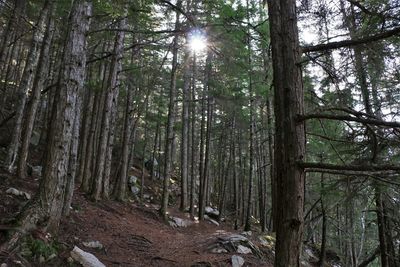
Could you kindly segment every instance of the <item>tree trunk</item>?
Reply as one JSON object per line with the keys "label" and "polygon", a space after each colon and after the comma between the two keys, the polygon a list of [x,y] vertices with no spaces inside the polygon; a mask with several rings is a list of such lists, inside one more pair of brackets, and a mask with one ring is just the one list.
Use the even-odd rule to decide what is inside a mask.
{"label": "tree trunk", "polygon": [[[170,85],[168,113],[168,120],[166,130],[165,143],[165,152],[164,173],[163,192],[161,202],[161,206],[160,213],[166,221],[168,216],[167,211],[169,199],[169,182],[171,173],[172,159],[172,147],[174,143],[174,135],[175,113],[176,84],[178,56],[179,35],[175,34],[173,39],[172,52],[173,57],[172,60],[172,65]],[[175,28],[177,31],[180,27],[180,14],[177,10],[176,15]],[[181,7],[182,1],[178,0],[177,5],[179,7]]]}
{"label": "tree trunk", "polygon": [[300,54],[296,14],[296,0],[269,0],[268,4],[274,76],[273,80],[275,103],[275,124],[276,134],[274,156],[276,172],[277,193],[276,197],[277,205],[277,223],[276,227],[277,233],[275,263],[276,267],[300,266],[300,256],[302,243],[303,225],[304,183],[304,170],[296,164],[305,159],[305,133],[304,122],[297,122],[296,117],[304,113],[304,95],[302,83],[301,68],[299,64]]}
{"label": "tree trunk", "polygon": [[324,191],[324,175],[322,172],[321,177],[321,190],[322,192],[320,198],[321,196],[320,204],[321,202],[322,222],[322,232],[321,247],[319,265],[320,267],[324,267],[325,266],[326,254],[326,247],[327,223],[327,219],[326,210],[325,206],[323,193]]}
{"label": "tree trunk", "polygon": [[[120,181],[127,181],[129,157],[129,140],[131,135],[132,115],[132,89],[129,85],[127,88],[126,105],[124,120],[124,125],[123,136],[122,147],[121,170],[120,170],[117,184],[116,189],[118,186],[122,186],[121,185]],[[119,187],[118,190],[113,190],[117,193],[116,196],[117,199],[122,200],[126,197],[123,193],[123,190]],[[122,192],[122,195],[118,194]]]}
{"label": "tree trunk", "polygon": [[191,87],[191,91],[190,114],[191,118],[190,125],[190,133],[191,137],[190,142],[190,158],[191,156],[190,163],[191,161],[190,168],[191,183],[190,188],[190,213],[193,218],[195,211],[195,207],[196,183],[197,179],[196,178],[196,170],[195,166],[196,166],[195,158],[197,145],[196,140],[195,130],[196,124],[196,106],[194,100],[195,100],[196,78],[196,58],[194,53],[192,72],[193,72]]}
{"label": "tree trunk", "polygon": [[[248,65],[248,81],[249,103],[250,112],[249,139],[249,159],[248,188],[247,211],[246,215],[244,231],[251,231],[251,216],[252,206],[253,200],[252,202],[253,195],[252,190],[253,192],[253,173],[254,159],[253,161],[254,155],[254,128],[255,124],[254,119],[254,106],[252,76],[252,67],[250,35],[250,31],[248,28],[247,33],[248,33],[247,38],[247,47],[248,53],[247,57]],[[249,7],[249,0],[246,1],[247,11],[247,18],[249,24],[250,22]]]}
{"label": "tree trunk", "polygon": [[181,199],[180,208],[183,212],[187,208],[188,196],[187,188],[188,178],[188,158],[189,152],[188,148],[189,130],[189,102],[191,67],[190,52],[185,50],[184,63],[184,77],[183,92],[182,115],[182,122],[181,157]]}
{"label": "tree trunk", "polygon": [[32,90],[32,95],[27,107],[27,112],[25,116],[24,125],[25,123],[22,133],[21,149],[17,167],[17,173],[19,178],[24,178],[26,174],[27,161],[30,143],[37,110],[40,99],[41,91],[43,90],[48,72],[47,66],[49,65],[49,55],[52,38],[54,30],[54,20],[53,16],[54,10],[54,5],[52,1],[50,1],[48,9],[49,9],[49,13],[47,27],[44,37],[44,41],[41,49],[40,56],[36,73],[35,79],[33,83]]}
{"label": "tree trunk", "polygon": [[[32,40],[22,76],[18,89],[18,98],[14,129],[13,130],[12,139],[9,145],[5,165],[10,173],[13,169],[18,156],[17,154],[20,146],[23,119],[28,93],[32,89],[33,81],[40,55],[40,49],[46,27],[46,22],[48,22],[48,15],[51,1],[47,0],[44,5],[40,14],[39,19],[34,31]],[[25,176],[24,172],[23,176]]]}
{"label": "tree trunk", "polygon": [[[123,31],[118,31],[115,40],[112,60],[111,61],[111,68],[109,74],[103,114],[98,148],[97,149],[97,157],[95,167],[95,172],[91,197],[96,200],[100,200],[103,189],[105,173],[105,163],[107,156],[107,151],[110,132],[113,113],[113,107],[116,108],[115,102],[116,91],[119,90],[118,85],[118,72],[123,53],[125,32]],[[117,28],[122,28],[122,29],[126,27],[127,18],[125,17],[121,18]],[[126,193],[126,184],[121,189],[120,195],[125,197]],[[122,183],[126,183],[126,181],[119,181]]]}
{"label": "tree trunk", "polygon": [[69,163],[74,123],[77,114],[76,109],[76,100],[83,87],[84,83],[86,63],[86,34],[89,28],[89,19],[91,15],[91,5],[86,1],[75,1],[70,14],[68,35],[65,44],[62,68],[58,82],[57,90],[48,142],[46,149],[44,170],[39,189],[39,193],[34,198],[24,209],[19,219],[20,231],[13,233],[9,241],[1,249],[8,249],[13,248],[21,237],[30,230],[35,228],[39,222],[45,222],[47,226],[47,231],[54,233],[57,230],[62,213],[64,202],[65,188]]}
{"label": "tree trunk", "polygon": [[199,220],[203,220],[206,202],[207,178],[209,166],[208,165],[210,149],[210,140],[211,132],[212,108],[208,99],[207,114],[207,132],[206,129],[206,106],[205,102],[208,95],[209,80],[211,73],[211,52],[208,52],[206,60],[206,72],[205,76],[204,85],[201,103],[201,118],[200,149],[199,178],[200,183],[199,202]]}

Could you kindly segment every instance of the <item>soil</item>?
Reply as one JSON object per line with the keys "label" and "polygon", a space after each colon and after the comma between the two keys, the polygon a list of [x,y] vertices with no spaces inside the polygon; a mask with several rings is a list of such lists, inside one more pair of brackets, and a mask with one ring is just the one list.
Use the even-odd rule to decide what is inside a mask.
{"label": "soil", "polygon": [[[102,262],[107,266],[227,266],[231,266],[231,258],[234,253],[223,253],[219,254],[211,253],[209,247],[216,243],[218,236],[235,232],[229,223],[217,226],[207,221],[197,222],[185,228],[175,228],[165,223],[158,214],[158,205],[131,200],[126,203],[111,201],[92,202],[87,199],[84,194],[77,189],[75,193],[70,216],[61,222],[58,237],[55,238],[60,246],[58,257],[42,263],[24,258],[16,252],[0,252],[0,264],[5,262],[12,266],[80,266],[75,263],[68,262],[71,250],[76,246],[95,255]],[[11,187],[33,194],[38,186],[38,178],[32,177],[20,180],[1,171],[0,176],[0,243],[6,239],[4,234],[10,227],[5,224],[16,216],[21,208],[28,201],[22,196],[13,196],[4,192]],[[271,261],[272,255],[270,251],[264,251],[267,257],[262,260],[251,254],[241,255],[245,260],[245,266],[272,266]],[[98,241],[103,245],[103,249],[87,248],[81,242]],[[189,215],[171,207],[169,213],[181,218],[189,219]],[[35,238],[44,239],[42,235],[35,234]]]}

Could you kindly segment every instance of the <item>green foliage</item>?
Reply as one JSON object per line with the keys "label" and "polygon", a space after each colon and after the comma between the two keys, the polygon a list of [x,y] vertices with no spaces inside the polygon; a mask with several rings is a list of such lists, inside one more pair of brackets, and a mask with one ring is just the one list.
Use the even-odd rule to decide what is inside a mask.
{"label": "green foliage", "polygon": [[33,238],[32,236],[28,236],[23,243],[22,248],[22,254],[27,257],[37,260],[42,257],[46,260],[49,259],[58,253],[59,249],[59,245],[54,241],[50,241],[49,243],[45,242],[42,240]]}

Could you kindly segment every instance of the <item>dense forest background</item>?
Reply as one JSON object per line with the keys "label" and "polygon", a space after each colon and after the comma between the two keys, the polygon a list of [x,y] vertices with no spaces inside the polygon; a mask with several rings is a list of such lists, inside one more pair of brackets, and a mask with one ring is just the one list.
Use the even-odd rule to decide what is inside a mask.
{"label": "dense forest background", "polygon": [[[319,266],[323,266],[328,249],[339,255],[343,266],[400,266],[400,130],[400,2],[393,0],[300,0],[190,1],[144,0],[110,1],[0,0],[0,159],[4,172],[13,174],[15,179],[23,179],[31,175],[33,166],[43,166],[39,189],[17,217],[18,224],[24,231],[9,231],[9,238],[1,248],[12,249],[26,232],[43,223],[50,232],[56,232],[62,217],[69,215],[74,189],[78,188],[94,201],[113,199],[124,202],[136,195],[138,202],[145,198],[145,185],[156,183],[160,185],[156,198],[162,216],[167,220],[169,207],[179,205],[180,209],[203,221],[206,207],[211,206],[219,210],[218,220],[226,217],[232,228],[277,233],[275,266],[300,266],[301,244],[314,244],[320,251]],[[129,170],[134,165],[141,171],[135,192],[131,192]]]}

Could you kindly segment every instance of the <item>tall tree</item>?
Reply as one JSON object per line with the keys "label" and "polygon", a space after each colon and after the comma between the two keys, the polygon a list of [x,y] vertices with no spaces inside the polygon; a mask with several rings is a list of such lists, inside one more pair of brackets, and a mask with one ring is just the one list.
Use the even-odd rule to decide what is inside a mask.
{"label": "tall tree", "polygon": [[[50,1],[45,1],[43,8],[40,14],[38,22],[34,30],[31,44],[19,86],[18,91],[18,99],[16,117],[12,138],[8,148],[7,158],[5,163],[9,172],[11,172],[15,165],[18,155],[18,151],[21,144],[21,134],[23,127],[23,120],[26,102],[28,97],[28,93],[32,88],[35,74],[40,55],[40,49],[46,27],[46,26],[50,5]],[[24,176],[25,176],[25,173],[20,173]]]}
{"label": "tall tree", "polygon": [[304,171],[297,163],[305,159],[305,133],[304,122],[297,121],[297,116],[302,115],[304,111],[302,78],[299,64],[300,52],[297,23],[296,0],[268,0],[273,68],[273,76],[275,115],[275,146],[274,150],[275,178],[277,185],[276,199],[277,203],[276,222],[277,239],[276,243],[275,266],[300,266],[300,257],[302,245],[303,223],[304,183]]}
{"label": "tall tree", "polygon": [[[164,174],[163,191],[160,211],[165,220],[167,218],[167,211],[169,200],[169,185],[171,174],[172,168],[172,155],[174,140],[175,111],[176,88],[176,84],[178,65],[179,34],[175,33],[172,44],[172,65],[170,81],[169,94],[168,117],[165,138],[165,149],[164,170]],[[180,13],[178,9],[175,15],[175,30],[177,33],[180,28]],[[182,4],[182,0],[178,0],[177,4],[176,6],[180,9]]]}
{"label": "tall tree", "polygon": [[87,1],[74,1],[69,20],[69,27],[64,48],[63,65],[57,85],[57,91],[53,111],[49,139],[46,149],[45,157],[44,173],[40,185],[39,192],[20,215],[19,222],[20,228],[26,230],[14,232],[9,242],[3,246],[7,248],[12,248],[24,233],[32,229],[36,229],[38,222],[46,222],[48,232],[56,232],[62,215],[62,208],[64,205],[65,189],[71,152],[73,130],[75,120],[79,119],[76,105],[79,94],[83,88],[85,76],[86,64],[86,34],[89,28],[89,23],[92,9],[92,5]]}

